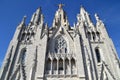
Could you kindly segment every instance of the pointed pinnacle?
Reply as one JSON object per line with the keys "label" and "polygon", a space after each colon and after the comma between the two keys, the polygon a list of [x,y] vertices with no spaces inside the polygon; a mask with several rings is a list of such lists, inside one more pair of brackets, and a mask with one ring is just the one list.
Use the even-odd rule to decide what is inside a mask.
{"label": "pointed pinnacle", "polygon": [[83,6],[81,4],[80,10],[81,14],[82,12],[85,13],[86,12]]}
{"label": "pointed pinnacle", "polygon": [[41,11],[41,7],[40,7],[36,10],[36,14],[39,14]]}
{"label": "pointed pinnacle", "polygon": [[45,27],[45,29],[48,29],[48,24],[46,22]]}
{"label": "pointed pinnacle", "polygon": [[24,24],[27,16],[24,16],[22,20],[21,24]]}

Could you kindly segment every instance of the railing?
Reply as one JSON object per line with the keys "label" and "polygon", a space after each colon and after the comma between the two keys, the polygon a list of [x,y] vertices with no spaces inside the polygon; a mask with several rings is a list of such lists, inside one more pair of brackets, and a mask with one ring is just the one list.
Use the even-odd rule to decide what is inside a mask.
{"label": "railing", "polygon": [[48,53],[48,57],[57,57],[55,58],[62,57],[75,57],[77,56],[73,53]]}
{"label": "railing", "polygon": [[64,74],[64,71],[63,70],[59,70],[59,74],[62,74],[60,75]]}
{"label": "railing", "polygon": [[56,75],[58,74],[58,71],[57,70],[53,70],[53,74]]}
{"label": "railing", "polygon": [[51,70],[47,70],[46,73],[47,74],[51,74],[53,72]]}

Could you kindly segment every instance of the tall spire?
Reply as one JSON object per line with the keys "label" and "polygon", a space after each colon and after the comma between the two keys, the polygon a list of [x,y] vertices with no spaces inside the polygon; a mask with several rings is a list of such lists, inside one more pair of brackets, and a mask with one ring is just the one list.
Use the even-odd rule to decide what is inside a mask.
{"label": "tall spire", "polygon": [[41,8],[38,8],[36,11],[35,21],[33,22],[38,23],[39,22],[41,17],[40,18],[41,12]]}
{"label": "tall spire", "polygon": [[91,17],[90,17],[88,12],[82,7],[84,6],[81,6],[80,10],[80,14],[82,19],[85,23],[85,25],[86,25],[94,30],[94,26],[91,20]]}
{"label": "tall spire", "polygon": [[83,6],[81,6],[80,11],[81,14],[85,14],[86,12]]}
{"label": "tall spire", "polygon": [[34,12],[31,19],[31,23],[35,24],[39,24],[38,23],[42,21],[40,21],[41,15],[41,8],[38,8],[35,13]]}
{"label": "tall spire", "polygon": [[22,20],[18,26],[19,27],[17,28],[22,27],[25,25],[26,17],[25,15]]}
{"label": "tall spire", "polygon": [[36,10],[36,14],[38,14],[39,15],[41,11],[41,7],[40,7]]}
{"label": "tall spire", "polygon": [[63,26],[67,29],[69,29],[69,21],[68,23],[66,12],[61,8],[65,5],[63,4],[58,4],[58,9],[55,14],[55,17],[53,21],[53,27]]}
{"label": "tall spire", "polygon": [[21,22],[22,26],[23,25],[25,24],[26,16],[24,16]]}
{"label": "tall spire", "polygon": [[85,17],[86,12],[83,6],[81,6],[80,11],[81,16],[84,22],[86,19],[86,15]]}
{"label": "tall spire", "polygon": [[33,13],[32,17],[30,22],[33,23],[34,22],[35,16],[37,14]]}

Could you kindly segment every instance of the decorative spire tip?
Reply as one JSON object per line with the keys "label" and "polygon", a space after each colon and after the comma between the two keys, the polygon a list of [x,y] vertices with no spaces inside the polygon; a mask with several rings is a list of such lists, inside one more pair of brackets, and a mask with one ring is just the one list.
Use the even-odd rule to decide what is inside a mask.
{"label": "decorative spire tip", "polygon": [[62,3],[58,4],[59,9],[63,9],[61,8],[65,5],[64,4],[60,4]]}

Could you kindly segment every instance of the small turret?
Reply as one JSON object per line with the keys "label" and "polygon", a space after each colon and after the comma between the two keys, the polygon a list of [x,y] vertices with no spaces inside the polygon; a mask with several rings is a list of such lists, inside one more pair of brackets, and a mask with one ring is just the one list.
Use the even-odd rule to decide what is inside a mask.
{"label": "small turret", "polygon": [[39,8],[36,10],[36,14],[35,18],[34,23],[38,24],[40,22],[41,14],[41,8]]}
{"label": "small turret", "polygon": [[101,32],[103,38],[108,38],[109,36],[106,29],[104,24],[102,20],[101,21],[97,13],[95,13],[95,18],[97,22],[96,23],[96,29]]}
{"label": "small turret", "polygon": [[24,16],[21,22],[16,29],[13,39],[14,41],[19,40],[21,32],[22,32],[23,28],[24,26],[25,28],[25,24],[26,16]]}
{"label": "small turret", "polygon": [[38,8],[35,13],[33,13],[32,17],[30,22],[33,24],[37,25],[38,24],[41,22],[41,8]]}
{"label": "small turret", "polygon": [[97,22],[96,23],[96,27],[99,27],[102,23],[104,26],[104,22],[103,24],[102,19],[101,21],[97,13],[95,13],[95,18]]}
{"label": "small turret", "polygon": [[31,18],[31,21],[29,22],[34,23],[35,16],[36,14],[34,12]]}
{"label": "small turret", "polygon": [[43,24],[44,20],[44,16],[45,15],[41,14],[41,20],[40,18],[41,24]]}
{"label": "small turret", "polygon": [[80,12],[81,16],[83,19],[85,21],[89,24],[93,23],[92,22],[90,18],[89,13],[85,11],[85,10],[81,5]]}
{"label": "small turret", "polygon": [[80,10],[80,14],[82,19],[86,26],[87,26],[93,30],[94,32],[94,29],[95,31],[94,26],[88,12],[87,13],[83,7],[81,7]]}
{"label": "small turret", "polygon": [[86,15],[86,12],[84,8],[82,7],[84,6],[81,6],[80,11],[80,13],[84,21],[86,20],[85,13]]}
{"label": "small turret", "polygon": [[24,16],[21,22],[21,25],[25,25],[26,17],[27,16]]}

